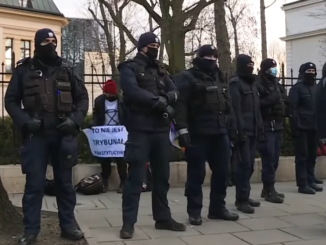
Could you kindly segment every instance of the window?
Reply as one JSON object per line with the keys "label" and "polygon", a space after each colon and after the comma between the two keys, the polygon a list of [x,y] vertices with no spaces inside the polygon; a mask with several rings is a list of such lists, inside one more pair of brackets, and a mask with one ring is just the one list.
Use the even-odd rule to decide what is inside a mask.
{"label": "window", "polygon": [[8,37],[5,41],[5,68],[6,72],[11,72],[12,70],[13,54],[13,39],[9,38]]}
{"label": "window", "polygon": [[19,0],[21,8],[22,7],[29,8],[33,8],[32,4],[32,0]]}
{"label": "window", "polygon": [[31,41],[22,40],[21,43],[21,57],[19,58],[23,59],[29,57],[30,57],[31,49]]}

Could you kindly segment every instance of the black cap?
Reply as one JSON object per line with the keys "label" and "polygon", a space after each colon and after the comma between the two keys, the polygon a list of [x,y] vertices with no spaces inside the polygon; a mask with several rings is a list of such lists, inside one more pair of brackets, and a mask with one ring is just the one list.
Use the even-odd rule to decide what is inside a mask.
{"label": "black cap", "polygon": [[55,34],[51,29],[45,28],[43,29],[41,29],[36,32],[34,40],[35,44],[35,46],[37,46],[41,44],[45,39],[50,38],[55,38],[57,41],[57,38]]}
{"label": "black cap", "polygon": [[155,43],[160,44],[160,41],[158,37],[152,32],[145,32],[147,33],[143,33],[139,38],[137,46],[138,51],[152,43]]}
{"label": "black cap", "polygon": [[199,48],[196,53],[197,53],[197,57],[202,58],[206,56],[213,56],[217,58],[217,50],[214,46],[210,45],[206,44],[208,45],[204,45]]}
{"label": "black cap", "polygon": [[273,67],[277,67],[277,63],[274,59],[268,58],[264,60],[263,60],[260,65],[260,68],[262,72],[266,72],[269,69]]}
{"label": "black cap", "polygon": [[314,69],[316,72],[316,66],[315,64],[311,62],[306,62],[308,63],[305,63],[300,66],[299,73],[305,73],[306,70],[310,69]]}

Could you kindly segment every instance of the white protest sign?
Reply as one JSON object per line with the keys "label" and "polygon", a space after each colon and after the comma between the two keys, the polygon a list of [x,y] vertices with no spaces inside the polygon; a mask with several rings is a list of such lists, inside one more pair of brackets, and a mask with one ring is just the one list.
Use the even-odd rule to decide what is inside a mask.
{"label": "white protest sign", "polygon": [[125,142],[127,141],[128,133],[124,126],[103,126],[99,127],[94,127],[91,129],[84,129],[83,131],[87,137],[89,142],[90,147],[92,154],[96,157],[104,158],[111,157],[115,157],[119,158],[124,156],[125,146]]}

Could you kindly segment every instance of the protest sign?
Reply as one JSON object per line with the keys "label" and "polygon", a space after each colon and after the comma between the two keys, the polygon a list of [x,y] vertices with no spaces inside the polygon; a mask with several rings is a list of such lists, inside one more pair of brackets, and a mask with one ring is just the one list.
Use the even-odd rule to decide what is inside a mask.
{"label": "protest sign", "polygon": [[90,147],[92,153],[95,157],[106,158],[111,157],[115,157],[119,158],[124,156],[125,146],[125,142],[127,141],[128,133],[124,126],[102,126],[100,127],[94,127],[91,129],[84,129],[83,131],[87,137]]}

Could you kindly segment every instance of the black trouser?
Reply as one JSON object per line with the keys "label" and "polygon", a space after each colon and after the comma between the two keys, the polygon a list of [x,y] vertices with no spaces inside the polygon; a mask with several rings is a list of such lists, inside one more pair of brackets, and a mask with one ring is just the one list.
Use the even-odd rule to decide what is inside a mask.
{"label": "black trouser", "polygon": [[314,174],[317,155],[318,143],[318,139],[315,130],[299,130],[296,135],[294,141],[295,155],[296,177],[297,186],[302,187],[313,184],[314,182],[315,176]]}
{"label": "black trouser", "polygon": [[265,134],[265,139],[263,142],[259,143],[259,151],[261,156],[262,164],[262,180],[265,189],[272,189],[274,188],[275,180],[275,174],[277,170],[279,164],[279,160],[281,149],[281,145],[282,131],[277,130],[279,131],[267,132]]}
{"label": "black trouser", "polygon": [[[38,234],[40,230],[41,214],[42,202],[45,188],[47,167],[50,160],[53,167],[54,183],[58,208],[58,213],[61,229],[69,229],[75,226],[75,221],[74,210],[76,203],[76,195],[72,181],[72,165],[65,164],[66,159],[62,153],[66,149],[62,149],[62,138],[57,132],[46,134],[32,136],[25,141],[21,150],[22,164],[22,170],[25,175],[26,173],[26,181],[24,194],[22,202],[23,206],[23,212],[24,216],[23,220],[25,233],[30,234]],[[76,151],[78,146],[76,140]],[[72,145],[68,145],[68,147],[73,147]]]}
{"label": "black trouser", "polygon": [[239,152],[235,146],[231,149],[231,158],[229,168],[229,181],[233,183],[231,184],[235,184],[236,178],[236,171],[239,160],[240,162]]}
{"label": "black trouser", "polygon": [[99,158],[98,162],[99,161],[100,162],[102,170],[101,175],[104,180],[108,180],[111,174],[112,170],[111,163],[115,161],[117,166],[117,170],[120,178],[120,181],[123,182],[126,180],[127,176],[127,165],[123,158]]}
{"label": "black trouser", "polygon": [[247,202],[249,199],[251,189],[250,180],[252,175],[254,171],[254,167],[256,152],[256,137],[247,137],[246,141],[239,143],[238,148],[240,154],[239,154],[241,159],[238,163],[236,177],[236,200],[239,202]]}
{"label": "black trouser", "polygon": [[192,145],[186,148],[185,154],[187,163],[187,179],[185,193],[188,202],[187,207],[187,211],[189,215],[199,216],[201,213],[203,197],[202,186],[203,185],[206,173],[206,161],[208,161],[210,168],[212,172],[211,179],[210,204],[209,209],[209,214],[216,214],[225,209],[225,201],[227,185],[229,164],[230,160],[230,142],[227,134],[221,134],[223,135],[205,136],[192,140]]}
{"label": "black trouser", "polygon": [[127,179],[124,186],[122,206],[124,224],[135,224],[137,220],[139,206],[139,202],[143,184],[146,173],[146,164],[149,160],[151,167],[153,179],[152,202],[152,207],[153,217],[155,221],[166,221],[171,219],[171,213],[168,205],[167,194],[170,186],[169,183],[170,169],[169,160],[171,145],[169,138],[169,132],[159,133],[150,133],[139,131],[131,131],[128,135],[128,139],[126,143],[125,156],[125,160],[129,165],[129,170]]}

